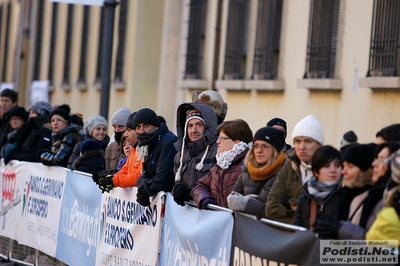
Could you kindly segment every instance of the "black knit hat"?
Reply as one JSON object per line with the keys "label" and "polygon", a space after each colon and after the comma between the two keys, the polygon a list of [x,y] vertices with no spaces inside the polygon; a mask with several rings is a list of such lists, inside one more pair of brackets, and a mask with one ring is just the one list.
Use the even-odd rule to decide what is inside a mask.
{"label": "black knit hat", "polygon": [[278,118],[274,118],[270,120],[266,125],[268,127],[273,127],[274,125],[278,125],[283,127],[285,131],[284,134],[285,139],[287,135],[287,126],[286,121],[282,120],[284,119]]}
{"label": "black knit hat", "polygon": [[376,144],[372,143],[368,144],[363,144],[355,145],[349,148],[344,155],[342,160],[343,162],[345,161],[354,165],[358,167],[363,171],[367,171],[368,169],[372,167],[372,163],[374,159],[374,155],[376,146]]}
{"label": "black knit hat", "polygon": [[126,123],[126,127],[129,128],[134,129],[134,127],[133,120],[137,112],[133,112],[132,115],[131,113],[127,119]]}
{"label": "black knit hat", "polygon": [[50,122],[53,115],[58,115],[64,118],[67,121],[68,125],[70,121],[70,117],[66,110],[62,108],[59,108],[55,109],[50,115],[49,120]]}
{"label": "black knit hat", "polygon": [[148,108],[142,108],[135,114],[132,120],[133,127],[134,129],[137,125],[142,123],[149,124],[153,125],[157,127],[160,127],[160,123],[157,115],[154,111]]}
{"label": "black knit hat", "polygon": [[100,150],[102,148],[100,142],[96,140],[92,139],[85,140],[87,141],[82,142],[80,149],[81,153],[84,154],[86,152],[96,150]]}
{"label": "black knit hat", "polygon": [[10,112],[8,117],[11,118],[12,116],[16,116],[19,117],[26,122],[29,116],[28,111],[27,113],[24,107],[15,106],[17,107],[12,108]]}
{"label": "black knit hat", "polygon": [[284,136],[284,132],[281,130],[275,128],[269,127],[263,127],[256,132],[253,139],[253,144],[256,140],[260,140],[268,142],[270,144],[275,147],[278,152],[282,150],[283,146],[285,143]]}

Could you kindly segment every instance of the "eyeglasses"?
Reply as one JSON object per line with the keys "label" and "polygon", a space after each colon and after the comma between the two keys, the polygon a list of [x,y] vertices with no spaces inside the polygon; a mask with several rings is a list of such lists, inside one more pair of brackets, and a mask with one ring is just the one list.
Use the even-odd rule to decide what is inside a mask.
{"label": "eyeglasses", "polygon": [[221,141],[230,139],[231,138],[227,137],[218,136],[218,139],[221,140]]}
{"label": "eyeglasses", "polygon": [[383,158],[375,158],[374,161],[375,162],[379,164],[387,164],[389,161],[387,157]]}
{"label": "eyeglasses", "polygon": [[255,145],[253,145],[253,149],[256,150],[260,148],[262,149],[260,150],[266,150],[272,148],[272,147],[271,145],[261,144],[262,145],[257,144]]}

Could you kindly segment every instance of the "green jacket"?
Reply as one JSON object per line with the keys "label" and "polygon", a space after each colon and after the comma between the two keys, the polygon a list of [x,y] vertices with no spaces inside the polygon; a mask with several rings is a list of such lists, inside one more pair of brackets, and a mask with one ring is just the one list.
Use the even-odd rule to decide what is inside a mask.
{"label": "green jacket", "polygon": [[298,199],[302,193],[302,186],[301,175],[299,166],[300,162],[299,158],[295,154],[293,149],[293,153],[287,156],[289,157],[284,164],[268,196],[266,210],[266,217],[270,219],[285,223],[292,224],[295,211],[290,208],[290,204],[297,205]]}

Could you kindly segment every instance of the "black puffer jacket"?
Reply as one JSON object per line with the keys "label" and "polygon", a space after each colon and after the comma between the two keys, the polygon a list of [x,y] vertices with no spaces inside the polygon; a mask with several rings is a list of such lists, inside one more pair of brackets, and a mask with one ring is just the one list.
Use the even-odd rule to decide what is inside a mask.
{"label": "black puffer jacket", "polygon": [[56,165],[66,167],[68,163],[69,157],[71,156],[73,149],[77,143],[81,140],[78,134],[78,129],[74,126],[68,126],[59,132],[52,135],[52,146],[50,152],[45,152],[41,154],[41,162],[46,165]]}
{"label": "black puffer jacket", "polygon": [[177,141],[177,137],[170,131],[165,123],[162,123],[161,125],[155,133],[148,145],[148,153],[143,162],[143,172],[137,182],[138,189],[143,186],[148,195],[154,195],[161,191],[170,192],[172,189],[174,182],[174,176],[173,171],[174,165],[173,161],[176,154],[176,150],[173,145]]}

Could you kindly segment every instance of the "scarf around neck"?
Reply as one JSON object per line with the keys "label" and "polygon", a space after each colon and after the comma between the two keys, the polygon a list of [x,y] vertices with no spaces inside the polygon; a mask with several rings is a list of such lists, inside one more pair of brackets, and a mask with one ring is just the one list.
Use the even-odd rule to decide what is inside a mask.
{"label": "scarf around neck", "polygon": [[315,176],[311,176],[307,184],[307,189],[310,195],[312,195],[318,204],[321,205],[327,199],[330,194],[337,190],[338,187],[341,182],[341,178],[336,182],[323,182],[318,180]]}
{"label": "scarf around neck", "polygon": [[248,161],[247,166],[248,171],[252,179],[256,181],[260,181],[268,179],[275,175],[282,166],[286,159],[286,158],[285,154],[281,151],[275,161],[268,165],[260,166],[262,167],[257,167],[255,164],[255,159],[251,160]]}
{"label": "scarf around neck", "polygon": [[218,166],[223,169],[228,169],[231,164],[237,155],[241,154],[244,151],[249,148],[249,145],[242,141],[238,143],[234,144],[233,148],[231,150],[220,153],[217,153],[216,158]]}

